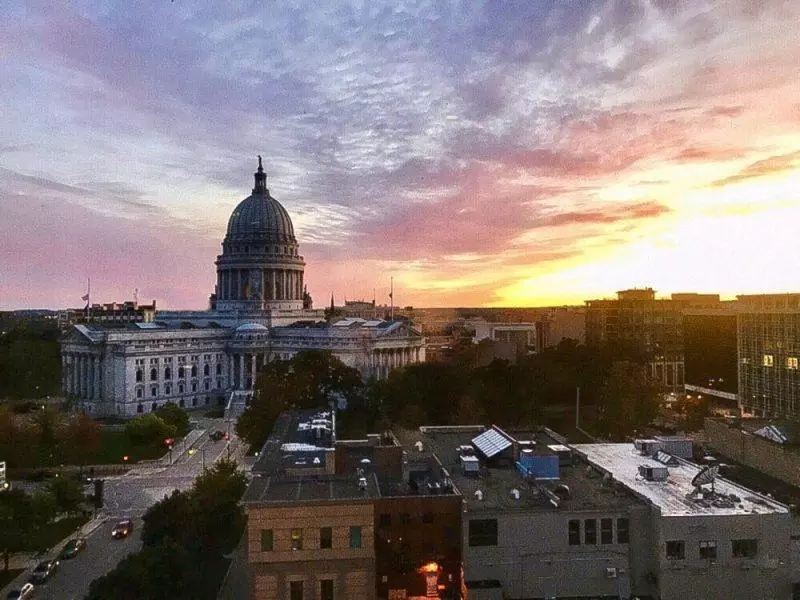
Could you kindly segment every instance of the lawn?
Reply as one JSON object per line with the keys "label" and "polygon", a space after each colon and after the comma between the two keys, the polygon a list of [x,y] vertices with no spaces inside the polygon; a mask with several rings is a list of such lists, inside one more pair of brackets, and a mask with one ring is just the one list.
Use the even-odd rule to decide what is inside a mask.
{"label": "lawn", "polygon": [[103,430],[102,435],[102,447],[100,452],[88,461],[93,464],[122,464],[124,455],[129,457],[128,463],[132,463],[144,460],[150,460],[159,458],[165,454],[166,450],[161,441],[146,445],[135,445],[130,442],[124,431],[115,431]]}
{"label": "lawn", "polygon": [[47,525],[36,538],[31,538],[31,547],[26,549],[30,551],[38,551],[52,548],[54,546],[65,538],[69,536],[76,530],[87,522],[89,518],[82,516],[65,518]]}
{"label": "lawn", "polygon": [[10,569],[7,571],[0,570],[0,589],[4,588],[7,585],[17,577],[18,575],[24,571],[24,569]]}

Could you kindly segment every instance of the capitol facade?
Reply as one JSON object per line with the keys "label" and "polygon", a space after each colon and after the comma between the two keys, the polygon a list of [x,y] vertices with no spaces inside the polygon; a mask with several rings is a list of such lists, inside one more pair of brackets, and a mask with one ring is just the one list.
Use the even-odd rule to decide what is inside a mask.
{"label": "capitol facade", "polygon": [[89,322],[72,326],[61,340],[63,390],[93,416],[129,417],[152,411],[170,401],[187,408],[223,404],[236,397],[245,398],[254,390],[258,369],[271,360],[287,360],[302,349],[329,350],[343,362],[359,370],[364,377],[385,378],[392,369],[425,360],[425,341],[421,333],[404,321],[345,319],[327,324],[323,310],[314,310],[304,282],[304,264],[289,213],[269,192],[260,156],[252,193],[235,208],[229,220],[221,254],[216,258],[217,282],[207,311],[158,311],[152,322],[131,323],[115,328],[106,323]]}

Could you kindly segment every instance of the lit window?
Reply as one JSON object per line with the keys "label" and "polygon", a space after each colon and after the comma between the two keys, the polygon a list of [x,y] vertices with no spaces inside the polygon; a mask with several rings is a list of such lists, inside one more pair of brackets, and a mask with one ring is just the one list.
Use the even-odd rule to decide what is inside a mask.
{"label": "lit window", "polygon": [[717,541],[699,541],[699,554],[701,558],[708,559],[715,559],[717,556]]}
{"label": "lit window", "polygon": [[763,366],[768,367],[773,367],[774,362],[774,358],[773,355],[770,355],[766,354],[762,356],[764,357],[762,362]]}
{"label": "lit window", "polygon": [[793,370],[797,370],[799,361],[797,357],[787,357],[786,362],[786,367],[789,369]]}
{"label": "lit window", "polygon": [[685,558],[685,545],[684,541],[676,540],[671,541],[666,541],[666,557],[669,559],[679,559],[681,560]]}
{"label": "lit window", "polygon": [[754,558],[757,554],[757,539],[740,539],[738,540],[732,540],[732,556],[738,558]]}
{"label": "lit window", "polygon": [[291,530],[291,546],[292,550],[302,550],[303,546],[303,536],[302,529],[296,528]]}

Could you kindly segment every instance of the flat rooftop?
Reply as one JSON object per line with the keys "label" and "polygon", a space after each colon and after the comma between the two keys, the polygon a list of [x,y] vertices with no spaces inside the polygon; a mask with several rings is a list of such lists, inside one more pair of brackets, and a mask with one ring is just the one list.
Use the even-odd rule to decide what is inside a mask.
{"label": "flat rooftop", "polygon": [[242,500],[246,503],[277,503],[282,504],[298,502],[353,500],[361,499],[368,500],[380,497],[380,489],[376,478],[373,474],[366,477],[366,489],[360,489],[358,477],[346,477],[333,475],[312,477],[297,477],[293,478],[272,476],[262,477],[255,477],[246,490]]}
{"label": "flat rooftop", "polygon": [[[558,480],[529,483],[514,465],[507,467],[494,467],[490,465],[479,473],[464,473],[458,450],[459,446],[466,446],[486,428],[480,427],[424,427],[419,431],[394,432],[401,438],[410,459],[421,454],[433,453],[437,456],[463,498],[469,512],[494,511],[521,512],[567,510],[589,510],[603,508],[621,508],[642,503],[633,493],[603,482],[603,474],[597,470],[587,469],[589,465],[577,457],[573,457],[572,464],[560,466]],[[563,445],[563,438],[552,437],[544,430],[531,431],[507,431],[515,440],[535,442],[537,453],[550,453],[548,446]],[[560,500],[559,508],[554,507],[544,490],[552,490],[559,485],[566,485],[569,489],[569,496]],[[422,452],[415,449],[415,442],[422,442]],[[519,490],[519,499],[514,496],[512,490]],[[474,493],[478,491],[482,493],[479,501]]]}
{"label": "flat rooftop", "polygon": [[676,457],[674,466],[668,466],[668,476],[666,481],[647,481],[639,475],[639,465],[664,468],[664,464],[650,457],[641,455],[632,443],[603,443],[599,444],[577,444],[571,447],[584,458],[587,462],[610,474],[613,479],[661,510],[662,516],[722,516],[756,514],[789,513],[788,506],[720,477],[716,478],[714,485],[715,496],[711,498],[697,499],[696,489],[691,483],[702,467]]}

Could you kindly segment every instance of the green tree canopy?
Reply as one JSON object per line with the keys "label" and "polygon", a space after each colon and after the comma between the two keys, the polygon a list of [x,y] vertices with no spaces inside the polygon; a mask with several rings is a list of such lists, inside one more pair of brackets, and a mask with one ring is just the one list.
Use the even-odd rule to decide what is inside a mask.
{"label": "green tree canopy", "polygon": [[169,402],[163,405],[156,410],[155,414],[168,424],[175,428],[175,435],[182,437],[188,433],[189,427],[189,417],[186,411],[175,403]]}
{"label": "green tree canopy", "polygon": [[132,443],[142,445],[156,443],[175,435],[176,431],[174,426],[165,422],[164,420],[154,413],[147,413],[149,414],[139,415],[128,422],[125,427],[126,434]]}
{"label": "green tree canopy", "polygon": [[252,446],[260,447],[268,435],[276,419],[284,410],[327,407],[331,403],[342,401],[348,405],[358,405],[362,400],[364,384],[358,370],[347,366],[329,351],[309,350],[300,352],[287,361],[278,360],[267,363],[258,374],[256,393],[251,405],[240,418],[237,424],[237,433]]}
{"label": "green tree canopy", "polygon": [[70,477],[60,476],[52,479],[48,482],[47,489],[52,495],[55,501],[55,505],[60,512],[67,513],[74,513],[78,511],[85,498],[83,490],[80,484],[74,479]]}

